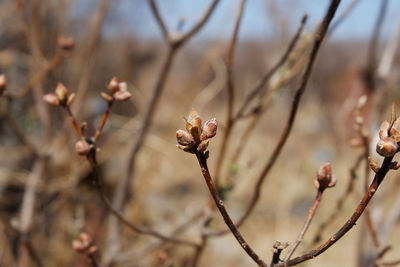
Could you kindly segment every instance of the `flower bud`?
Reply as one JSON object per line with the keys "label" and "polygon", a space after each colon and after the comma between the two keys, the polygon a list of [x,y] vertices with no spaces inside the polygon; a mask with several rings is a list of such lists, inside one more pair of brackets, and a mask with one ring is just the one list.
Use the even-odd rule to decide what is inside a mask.
{"label": "flower bud", "polygon": [[201,126],[201,119],[197,112],[192,108],[191,112],[190,112],[187,121],[185,118],[186,124],[186,128],[188,132],[192,134],[196,143],[200,143],[200,137],[202,129]]}
{"label": "flower bud", "polygon": [[317,180],[315,181],[315,185],[317,189],[317,190],[322,191],[326,189],[327,188],[332,187],[336,185],[337,181],[336,177],[333,175],[332,174],[331,166],[330,163],[323,163],[319,168],[317,174]]}
{"label": "flower bud", "polygon": [[74,38],[70,37],[64,37],[62,36],[58,38],[57,42],[60,48],[66,51],[68,51],[73,50],[75,46],[75,42]]}
{"label": "flower bud", "polygon": [[47,94],[43,96],[43,101],[44,101],[49,104],[58,106],[60,103],[57,96],[55,94],[51,93],[49,94]]}
{"label": "flower bud", "polygon": [[6,76],[3,74],[1,74],[0,77],[0,95],[1,97],[6,89],[6,82],[7,84]]}
{"label": "flower bud", "polygon": [[203,141],[210,138],[214,137],[216,134],[218,124],[216,119],[214,118],[205,122],[202,133],[201,132],[200,140]]}
{"label": "flower bud", "polygon": [[108,89],[109,89],[111,94],[113,94],[121,89],[119,87],[119,82],[118,78],[114,76],[111,80],[108,85]]}
{"label": "flower bud", "polygon": [[84,232],[83,232],[79,235],[81,242],[82,240],[82,244],[87,247],[89,247],[92,243],[92,239],[90,235]]}
{"label": "flower bud", "polygon": [[388,137],[388,132],[390,125],[390,123],[386,120],[384,121],[383,121],[380,127],[379,134],[379,136],[381,139],[385,137]]}
{"label": "flower bud", "polygon": [[193,147],[195,144],[195,142],[193,136],[191,135],[186,131],[179,129],[176,133],[176,137],[179,144],[183,146]]}
{"label": "flower bud", "polygon": [[68,91],[66,87],[60,82],[56,85],[55,93],[57,97],[61,104],[62,103],[66,103],[68,94]]}
{"label": "flower bud", "polygon": [[73,94],[70,94],[67,100],[67,106],[70,106],[72,103],[75,97],[75,93],[71,93]]}
{"label": "flower bud", "polygon": [[376,150],[378,154],[385,157],[389,157],[394,156],[397,151],[398,151],[398,146],[394,139],[390,137],[382,137],[378,142],[376,146]]}
{"label": "flower bud", "polygon": [[74,239],[72,242],[72,246],[74,250],[80,253],[84,253],[86,248],[80,240]]}
{"label": "flower bud", "polygon": [[75,149],[78,154],[82,156],[85,156],[89,154],[90,150],[91,149],[89,144],[84,140],[79,140],[75,145]]}
{"label": "flower bud", "polygon": [[123,91],[121,90],[119,91],[118,91],[114,93],[114,97],[116,101],[124,101],[128,100],[131,96],[131,93],[127,91]]}

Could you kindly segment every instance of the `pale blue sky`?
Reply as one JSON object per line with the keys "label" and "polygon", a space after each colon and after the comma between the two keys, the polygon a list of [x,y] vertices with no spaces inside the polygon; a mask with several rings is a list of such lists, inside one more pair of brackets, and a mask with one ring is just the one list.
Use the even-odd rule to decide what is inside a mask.
{"label": "pale blue sky", "polygon": [[[307,24],[307,29],[311,30],[322,17],[330,1],[326,0],[248,0],[243,19],[240,35],[241,39],[254,39],[262,41],[267,41],[281,33],[282,28],[278,26],[280,21],[286,21],[288,34],[293,34],[302,16],[306,11],[309,15],[309,20]],[[114,32],[118,29],[126,34],[138,34],[144,38],[157,39],[161,38],[160,32],[153,18],[146,0],[120,0],[115,2],[114,10],[109,17],[105,29],[107,33]],[[370,38],[376,18],[382,0],[360,0],[360,2],[332,36],[332,40],[349,40]],[[157,0],[162,15],[170,28],[175,28],[182,16],[187,17],[186,29],[201,15],[205,8],[211,0]],[[226,38],[230,36],[240,0],[222,0],[208,23],[201,32],[197,38],[205,39]],[[400,15],[400,0],[389,0],[388,12],[383,27],[383,35],[388,36],[393,30]],[[352,0],[343,0],[337,14],[341,13]],[[275,7],[271,9],[272,3],[277,3]]]}

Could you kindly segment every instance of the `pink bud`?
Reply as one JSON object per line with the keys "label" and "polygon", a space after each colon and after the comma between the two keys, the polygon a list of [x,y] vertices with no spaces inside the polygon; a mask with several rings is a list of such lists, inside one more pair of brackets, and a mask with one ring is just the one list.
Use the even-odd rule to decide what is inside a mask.
{"label": "pink bud", "polygon": [[128,100],[131,96],[131,94],[127,91],[120,91],[122,90],[118,91],[114,93],[114,97],[116,101],[124,101]]}
{"label": "pink bud", "polygon": [[203,130],[200,137],[200,140],[204,141],[205,140],[214,137],[216,134],[218,124],[216,119],[214,118],[205,122],[204,127],[203,125]]}
{"label": "pink bud", "polygon": [[92,239],[90,235],[84,232],[81,232],[79,236],[81,240],[83,245],[87,247],[91,245],[92,243]]}
{"label": "pink bud", "polygon": [[75,149],[78,154],[82,156],[87,156],[90,151],[90,145],[84,140],[79,140],[75,145]]}
{"label": "pink bud", "polygon": [[385,157],[389,157],[394,156],[397,151],[398,151],[398,146],[394,139],[390,137],[382,137],[378,142],[376,146],[376,150],[378,154]]}
{"label": "pink bud", "polygon": [[75,42],[74,38],[70,37],[64,37],[62,36],[58,38],[57,42],[60,48],[67,51],[73,50],[75,46]]}
{"label": "pink bud", "polygon": [[60,103],[66,103],[68,94],[68,91],[66,87],[60,82],[56,85],[55,93]]}
{"label": "pink bud", "polygon": [[336,185],[337,181],[336,177],[332,174],[331,166],[330,163],[323,163],[319,168],[317,174],[317,179],[315,182],[316,189],[322,192],[323,191],[327,188],[332,187]]}
{"label": "pink bud", "polygon": [[43,100],[47,103],[49,104],[58,106],[60,103],[57,96],[55,94],[51,93],[49,94],[47,94],[43,96]]}
{"label": "pink bud", "polygon": [[76,239],[72,241],[72,246],[74,250],[80,253],[84,253],[85,251],[85,247],[80,240],[76,240]]}
{"label": "pink bud", "polygon": [[179,129],[176,133],[176,137],[179,144],[183,146],[187,146],[192,147],[196,144],[195,143],[193,136],[186,131],[184,130]]}
{"label": "pink bud", "polygon": [[108,89],[109,89],[111,94],[113,94],[121,89],[119,87],[119,82],[118,78],[114,76],[111,80],[108,85]]}

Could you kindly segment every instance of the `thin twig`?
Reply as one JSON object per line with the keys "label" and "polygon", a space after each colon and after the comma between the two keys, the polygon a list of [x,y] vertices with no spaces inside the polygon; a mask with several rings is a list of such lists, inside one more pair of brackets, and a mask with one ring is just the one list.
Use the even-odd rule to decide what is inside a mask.
{"label": "thin twig", "polygon": [[[238,227],[244,223],[255,207],[260,197],[263,183],[267,175],[274,165],[291,132],[295,119],[301,98],[307,86],[317,54],[328,29],[330,23],[333,18],[339,4],[341,0],[332,0],[329,8],[320,27],[318,32],[315,34],[313,47],[304,73],[300,85],[296,91],[293,100],[289,116],[285,127],[267,163],[258,178],[249,204],[246,210],[242,216],[238,221],[236,225]],[[220,235],[224,232],[216,232],[211,235]]]}
{"label": "thin twig", "polygon": [[[147,133],[150,128],[159,100],[164,89],[175,57],[179,49],[194,35],[201,29],[208,20],[219,2],[219,0],[213,0],[202,17],[200,19],[189,31],[178,39],[171,40],[167,31],[168,53],[162,67],[153,89],[153,93],[144,115],[141,126],[135,139],[130,148],[130,154],[128,158],[126,171],[122,178],[118,182],[116,191],[113,198],[113,205],[117,211],[122,210],[128,192],[129,192],[135,169],[136,158],[145,141]],[[118,242],[119,228],[117,220],[112,219],[110,222],[109,239],[108,251],[115,251]],[[167,30],[162,20],[157,7],[153,0],[149,0],[152,11],[163,32]]]}
{"label": "thin twig", "polygon": [[319,225],[318,230],[312,242],[314,245],[320,242],[323,233],[327,226],[328,226],[333,223],[335,218],[337,218],[339,213],[342,211],[343,205],[346,200],[351,194],[353,191],[354,187],[354,183],[358,176],[357,171],[364,157],[364,153],[362,153],[362,154],[358,156],[352,168],[350,168],[350,178],[346,187],[346,189],[338,200],[337,199],[336,207],[328,218],[323,222]]}
{"label": "thin twig", "polygon": [[353,214],[347,222],[334,234],[325,242],[316,248],[302,255],[292,259],[284,263],[278,264],[277,267],[289,266],[293,266],[305,261],[312,259],[316,257],[325,251],[329,248],[344,236],[356,223],[359,218],[362,214],[378,188],[384,179],[389,169],[392,162],[393,157],[385,157],[385,158],[378,172],[376,173],[374,178],[363,198]]}
{"label": "thin twig", "polygon": [[225,206],[222,200],[218,194],[215,184],[212,179],[208,169],[207,162],[207,155],[201,152],[196,152],[196,156],[198,160],[201,170],[207,185],[216,205],[222,216],[226,224],[240,245],[253,260],[260,266],[268,266],[254,251],[248,244],[243,237],[238,229],[233,222],[225,208]]}
{"label": "thin twig", "polygon": [[239,31],[240,26],[242,19],[246,0],[241,0],[239,10],[236,20],[235,25],[228,49],[226,58],[227,78],[226,84],[227,92],[227,102],[226,124],[223,137],[221,146],[218,154],[216,166],[215,177],[215,181],[218,186],[219,182],[219,179],[222,166],[230,136],[231,131],[234,123],[233,117],[234,107],[235,94],[233,77],[234,57]]}
{"label": "thin twig", "polygon": [[245,110],[250,102],[261,92],[263,88],[277,71],[288,59],[291,53],[295,47],[303,31],[306,21],[307,23],[308,15],[304,14],[301,20],[301,22],[295,34],[289,43],[289,44],[285,51],[279,60],[273,66],[257,83],[243,102],[235,117],[235,121],[236,120],[243,117]]}
{"label": "thin twig", "polygon": [[285,261],[289,260],[303,239],[304,236],[309,227],[317,209],[319,204],[320,203],[323,192],[319,190],[318,189],[316,196],[312,205],[309,211],[309,213],[306,221],[302,229],[287,255],[285,256],[284,261]]}
{"label": "thin twig", "polygon": [[379,37],[383,23],[386,13],[388,4],[388,0],[382,0],[379,11],[374,28],[372,37],[369,44],[368,50],[367,65],[365,71],[365,78],[370,91],[374,91],[376,86],[375,82],[377,65],[377,53]]}

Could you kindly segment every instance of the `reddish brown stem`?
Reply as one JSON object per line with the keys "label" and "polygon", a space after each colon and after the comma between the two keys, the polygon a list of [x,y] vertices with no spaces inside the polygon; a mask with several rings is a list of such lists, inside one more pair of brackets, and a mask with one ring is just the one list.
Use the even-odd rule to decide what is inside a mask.
{"label": "reddish brown stem", "polygon": [[71,110],[69,105],[66,105],[65,108],[66,112],[67,111],[69,118],[70,116],[71,122],[75,130],[79,136],[82,136],[83,135],[81,127],[80,128],[79,124],[76,119]]}
{"label": "reddish brown stem", "polygon": [[318,247],[302,255],[287,261],[288,262],[281,263],[275,266],[284,267],[293,266],[305,261],[312,259],[316,257],[328,249],[345,235],[356,223],[359,218],[362,214],[378,188],[384,179],[386,175],[389,170],[393,157],[386,157],[383,162],[379,171],[375,175],[374,179],[368,189],[360,203],[357,207],[355,211],[348,221],[334,234],[325,242]]}
{"label": "reddish brown stem", "polygon": [[322,197],[323,191],[318,190],[316,196],[312,205],[309,211],[307,219],[303,227],[296,240],[289,251],[284,260],[285,261],[289,260],[303,239],[305,234],[309,227],[313,218],[318,207]]}
{"label": "reddish brown stem", "polygon": [[347,198],[352,194],[354,187],[354,183],[357,177],[357,171],[365,155],[361,154],[357,159],[354,165],[350,170],[350,178],[345,190],[341,197],[337,200],[336,207],[329,217],[323,222],[319,225],[317,233],[313,239],[312,243],[315,245],[321,240],[323,232],[329,224],[333,223],[335,218],[337,218],[341,210],[342,212],[343,205]]}
{"label": "reddish brown stem", "polygon": [[240,245],[253,260],[260,266],[268,266],[255,252],[248,244],[243,237],[238,229],[233,222],[228,213],[222,200],[218,194],[215,184],[212,179],[208,169],[207,162],[207,156],[203,153],[197,152],[196,154],[203,176],[205,180],[210,193],[212,196],[216,205],[226,224]]}
{"label": "reddish brown stem", "polygon": [[109,116],[113,102],[114,101],[110,101],[107,103],[107,107],[105,111],[102,116],[97,128],[96,132],[93,138],[94,142],[96,142],[100,136],[104,127],[105,124]]}

